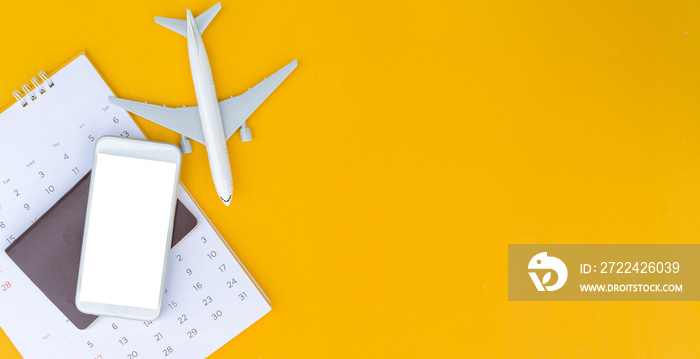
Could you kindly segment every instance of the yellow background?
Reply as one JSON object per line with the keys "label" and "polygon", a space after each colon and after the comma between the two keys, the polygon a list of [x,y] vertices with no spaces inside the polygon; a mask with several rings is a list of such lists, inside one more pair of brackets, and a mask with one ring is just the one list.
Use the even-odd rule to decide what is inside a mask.
{"label": "yellow background", "polygon": [[[218,351],[212,358],[443,357],[657,357],[694,358],[700,354],[700,310],[696,302],[507,302],[507,243],[697,243],[700,232],[700,6],[697,1],[342,1],[224,1],[222,10],[204,34],[220,98],[237,95],[297,57],[300,65],[249,120],[255,141],[243,144],[234,136],[229,145],[235,187],[232,207],[224,207],[214,192],[204,148],[197,143],[183,162],[182,180],[272,300],[273,311]],[[213,5],[214,1],[123,1],[103,3],[93,1],[4,1],[1,11],[0,103],[12,102],[11,92],[40,70],[52,71],[83,48],[118,96],[173,106],[195,104],[184,38],[155,24],[152,16],[184,18],[187,6],[197,15]],[[176,143],[178,135],[139,118],[135,119],[151,139]],[[0,357],[20,358],[10,341],[1,334]]]}

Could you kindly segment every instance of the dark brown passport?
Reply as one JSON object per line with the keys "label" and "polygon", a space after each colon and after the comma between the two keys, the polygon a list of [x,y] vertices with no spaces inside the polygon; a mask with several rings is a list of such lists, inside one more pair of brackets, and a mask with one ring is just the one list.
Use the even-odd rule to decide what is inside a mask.
{"label": "dark brown passport", "polygon": [[[84,228],[90,184],[90,173],[88,173],[64,196],[6,249],[7,254],[32,281],[65,316],[79,329],[86,329],[98,316],[81,313],[76,307],[75,300]],[[174,246],[197,226],[197,221],[193,214],[178,200],[175,214],[172,244]]]}

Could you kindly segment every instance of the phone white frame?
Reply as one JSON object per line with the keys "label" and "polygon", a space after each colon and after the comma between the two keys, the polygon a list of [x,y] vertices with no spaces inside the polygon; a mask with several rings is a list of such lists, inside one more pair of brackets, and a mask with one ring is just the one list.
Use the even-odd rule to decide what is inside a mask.
{"label": "phone white frame", "polygon": [[[173,222],[175,213],[182,156],[181,150],[175,145],[159,142],[124,138],[112,136],[104,136],[97,141],[93,161],[86,219],[81,253],[80,266],[75,301],[78,310],[87,314],[100,315],[150,321],[157,319],[161,312],[165,283],[165,276],[168,258],[172,242]],[[175,163],[176,167],[171,207],[171,219],[167,239],[167,246],[165,246],[163,266],[161,277],[161,286],[158,303],[158,308],[152,309],[83,301],[80,301],[81,287],[87,239],[87,230],[90,220],[90,213],[95,175],[95,165],[99,154],[106,154]]]}

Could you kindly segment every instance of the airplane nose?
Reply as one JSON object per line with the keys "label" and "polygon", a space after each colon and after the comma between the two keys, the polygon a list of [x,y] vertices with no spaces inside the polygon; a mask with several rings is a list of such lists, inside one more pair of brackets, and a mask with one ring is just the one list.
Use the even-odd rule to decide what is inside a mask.
{"label": "airplane nose", "polygon": [[231,194],[228,198],[229,199],[224,199],[224,198],[220,196],[221,201],[228,207],[228,205],[229,207],[231,202],[232,196]]}

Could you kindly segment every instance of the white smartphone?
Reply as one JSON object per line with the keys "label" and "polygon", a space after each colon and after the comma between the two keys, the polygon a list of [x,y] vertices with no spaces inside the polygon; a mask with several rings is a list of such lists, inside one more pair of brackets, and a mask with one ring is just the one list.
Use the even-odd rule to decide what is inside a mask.
{"label": "white smartphone", "polygon": [[162,304],[167,260],[171,244],[182,154],[179,148],[171,144],[106,136],[99,139],[96,145],[92,171],[76,295],[76,306],[83,313],[143,320],[154,320],[159,316]]}

